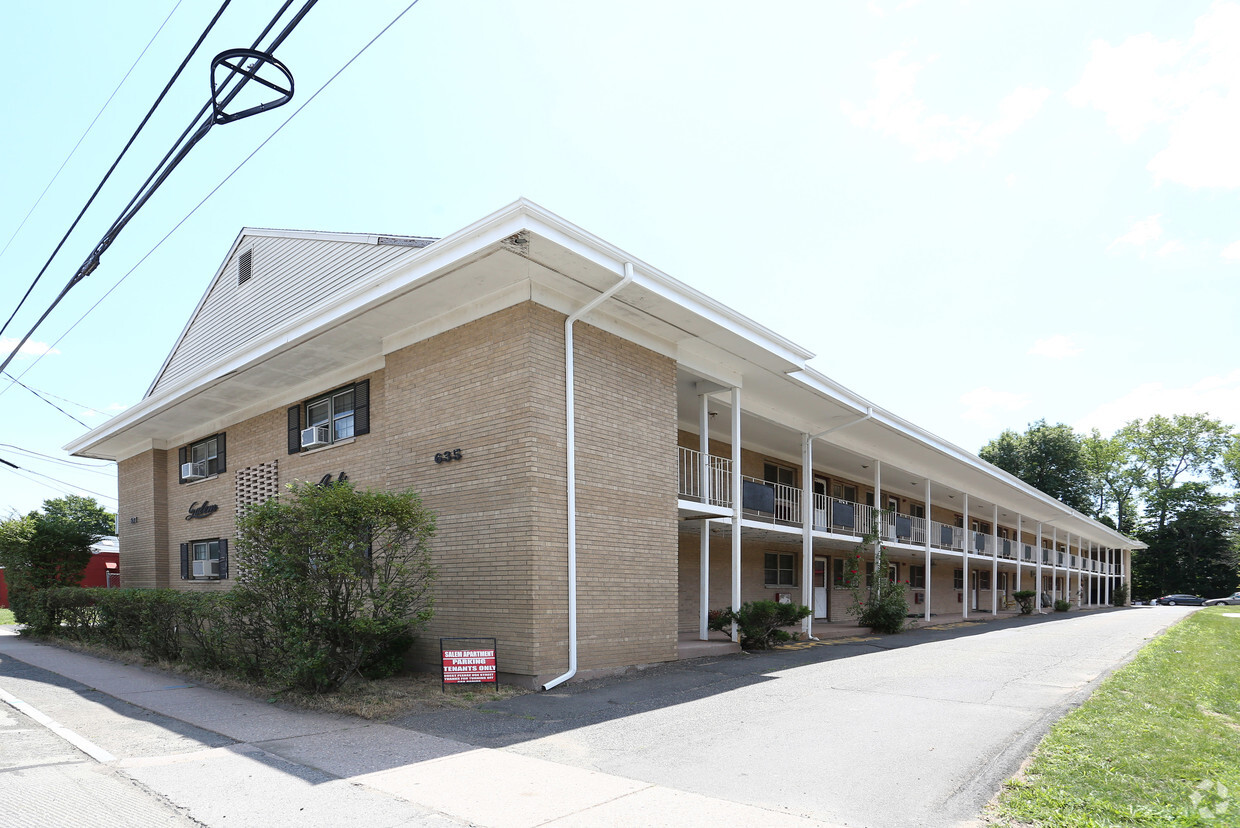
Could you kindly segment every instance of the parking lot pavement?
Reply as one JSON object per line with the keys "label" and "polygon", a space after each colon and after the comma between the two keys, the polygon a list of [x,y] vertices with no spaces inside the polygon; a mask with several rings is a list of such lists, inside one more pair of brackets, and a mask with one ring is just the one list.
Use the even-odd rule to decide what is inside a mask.
{"label": "parking lot pavement", "polygon": [[[188,682],[180,677],[0,635],[0,688],[50,710],[55,718],[116,759],[53,761],[57,773],[105,775],[155,799],[142,803],[206,825],[334,825],[365,813],[367,825],[493,826],[713,825],[728,821],[777,826],[955,826],[969,823],[1056,719],[1086,698],[1101,679],[1191,608],[1107,610],[971,624],[948,623],[895,636],[854,636],[759,654],[737,654],[664,665],[623,676],[573,683],[474,709],[441,711],[384,724],[288,709]],[[33,768],[21,782],[34,790],[32,803],[59,781]],[[85,818],[56,824],[102,824]]]}

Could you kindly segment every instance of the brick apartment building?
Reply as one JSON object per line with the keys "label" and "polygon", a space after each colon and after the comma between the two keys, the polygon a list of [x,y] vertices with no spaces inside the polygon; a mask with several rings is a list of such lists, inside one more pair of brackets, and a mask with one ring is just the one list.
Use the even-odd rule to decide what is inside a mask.
{"label": "brick apartment building", "polygon": [[806,627],[845,619],[844,563],[873,517],[879,520],[897,579],[909,582],[917,611],[955,617],[1003,609],[1017,588],[1036,588],[1083,605],[1104,603],[1129,570],[1129,551],[1140,545],[843,388],[809,366],[810,352],[535,205],[521,200],[444,239],[245,229],[240,233],[142,402],[66,447],[74,454],[118,462],[120,547],[128,586],[223,589],[231,583],[228,551],[237,512],[295,480],[348,479],[362,489],[416,489],[438,516],[436,614],[418,649],[428,659],[438,636],[495,636],[502,675],[527,684],[676,659],[680,637],[705,637],[706,610],[762,598],[794,599],[815,609]]}

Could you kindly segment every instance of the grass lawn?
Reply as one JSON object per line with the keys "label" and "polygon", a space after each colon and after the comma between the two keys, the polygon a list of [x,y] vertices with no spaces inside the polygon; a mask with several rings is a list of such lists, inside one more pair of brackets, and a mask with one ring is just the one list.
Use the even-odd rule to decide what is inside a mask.
{"label": "grass lawn", "polygon": [[4,608],[0,608],[0,625],[16,623],[14,614],[10,609]]}
{"label": "grass lawn", "polygon": [[1020,778],[1009,781],[988,816],[995,825],[1089,828],[1105,826],[1240,826],[1240,682],[1235,661],[1240,649],[1240,617],[1227,617],[1237,608],[1221,607],[1197,611],[1145,647],[1133,662],[1108,678],[1085,704],[1058,723],[1043,741]]}

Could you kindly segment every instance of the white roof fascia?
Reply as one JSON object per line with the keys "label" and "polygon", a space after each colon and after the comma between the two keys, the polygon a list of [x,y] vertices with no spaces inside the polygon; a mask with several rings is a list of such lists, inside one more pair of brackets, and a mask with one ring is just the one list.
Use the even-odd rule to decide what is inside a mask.
{"label": "white roof fascia", "polygon": [[[476,251],[525,229],[520,211],[512,209],[518,202],[424,248],[410,248],[417,251],[407,260],[396,264],[340,301],[320,312],[303,318],[254,342],[241,354],[191,375],[157,395],[144,397],[140,402],[98,427],[64,446],[71,455],[138,423],[161,410],[217,383],[236,371],[265,360],[275,352],[289,348],[319,331],[334,326],[347,317],[381,301],[394,290],[393,279],[397,277],[406,284],[410,284]],[[250,231],[241,231],[220,268],[224,267],[242,239]]]}
{"label": "white roof fascia", "polygon": [[543,227],[529,227],[531,231],[543,236],[565,248],[614,272],[618,278],[623,278],[625,262],[634,265],[634,283],[726,329],[760,345],[796,367],[788,370],[803,368],[806,361],[814,356],[812,352],[639,259],[526,199],[520,199],[512,206],[522,208],[530,217],[538,219]]}
{"label": "white roof fascia", "polygon": [[870,407],[873,411],[872,421],[879,423],[955,461],[1020,491],[1026,496],[1039,500],[1047,508],[1062,514],[1051,521],[1074,517],[1120,542],[1127,548],[1145,548],[1144,544],[1134,540],[1077,511],[1012,474],[985,461],[976,455],[937,436],[849,391],[813,368],[790,377],[813,387],[819,392],[861,408]]}

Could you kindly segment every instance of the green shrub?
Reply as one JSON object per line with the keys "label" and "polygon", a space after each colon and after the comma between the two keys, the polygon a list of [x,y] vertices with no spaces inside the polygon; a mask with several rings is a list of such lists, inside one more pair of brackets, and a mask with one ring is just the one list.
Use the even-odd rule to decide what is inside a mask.
{"label": "green shrub", "polygon": [[1017,601],[1022,615],[1028,615],[1033,613],[1037,593],[1033,590],[1021,590],[1013,593],[1013,598]]}
{"label": "green shrub", "polygon": [[1054,610],[1057,612],[1067,612],[1070,608],[1070,602],[1064,599],[1056,599],[1054,603]]}
{"label": "green shrub", "polygon": [[1127,582],[1122,582],[1113,589],[1111,596],[1111,604],[1114,606],[1124,606],[1127,604],[1129,595],[1129,586]]}
{"label": "green shrub", "polygon": [[363,669],[380,674],[390,670],[432,615],[432,570],[427,543],[434,531],[434,518],[414,492],[357,492],[348,481],[327,485],[294,483],[286,494],[250,508],[237,520],[239,577],[234,591],[239,608],[236,631],[244,642],[242,663],[269,681],[314,691],[333,690]]}
{"label": "green shrub", "polygon": [[[904,631],[910,624],[908,618],[909,608],[906,595],[907,583],[892,581],[886,575],[890,568],[885,546],[879,542],[878,529],[872,528],[854,551],[851,567],[845,579],[846,584],[852,594],[853,603],[846,611],[857,617],[859,626],[868,627],[877,632],[892,634]],[[874,549],[873,575],[867,585],[863,553],[869,549]],[[872,512],[875,527],[881,519],[882,509]]]}
{"label": "green shrub", "polygon": [[780,643],[794,640],[795,636],[781,628],[795,624],[809,615],[811,610],[803,605],[764,600],[744,603],[736,613],[731,607],[718,611],[713,611],[709,614],[708,627],[713,630],[729,631],[734,620],[739,628],[741,646],[745,649],[768,649]]}

